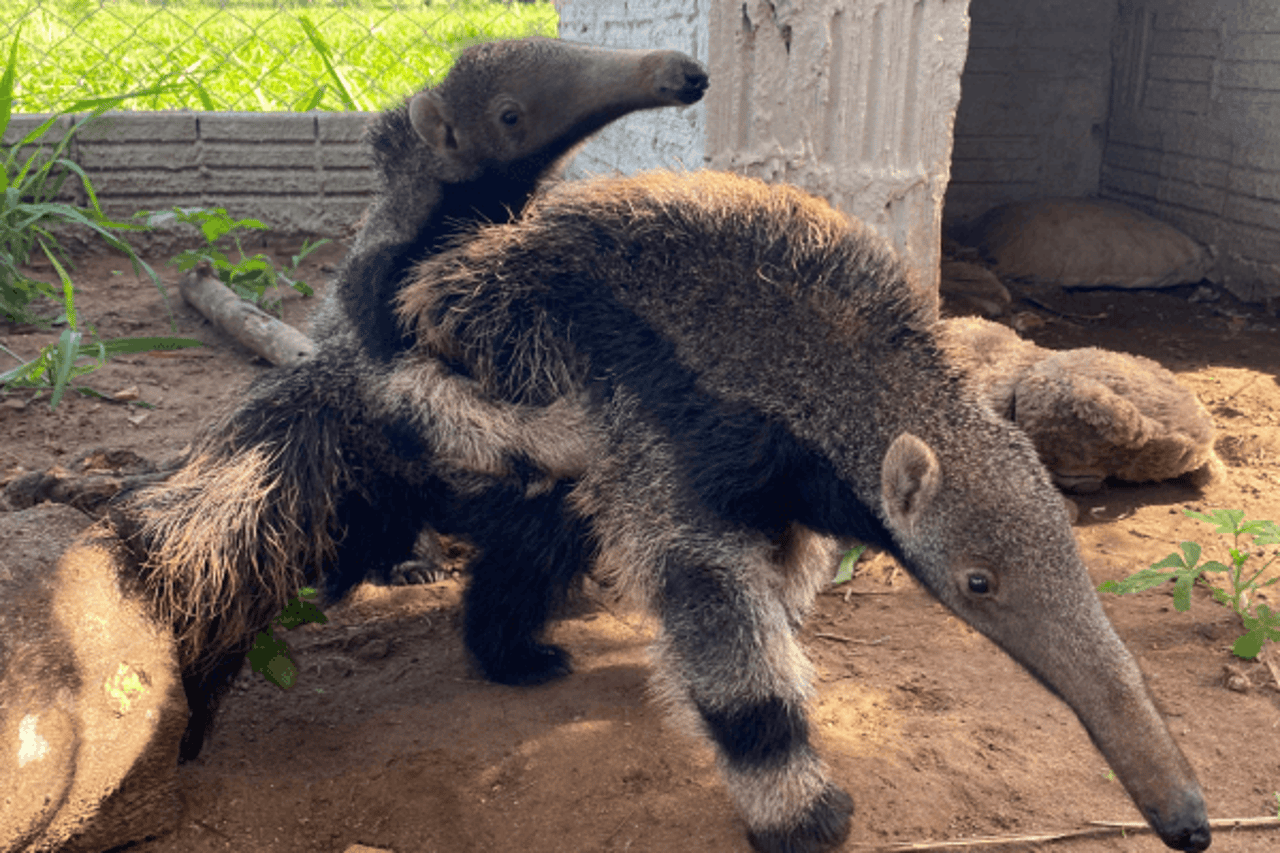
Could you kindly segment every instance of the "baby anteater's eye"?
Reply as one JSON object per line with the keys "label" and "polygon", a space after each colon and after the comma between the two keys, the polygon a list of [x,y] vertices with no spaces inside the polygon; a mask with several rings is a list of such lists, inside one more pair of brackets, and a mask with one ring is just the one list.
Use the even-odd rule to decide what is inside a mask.
{"label": "baby anteater's eye", "polygon": [[514,110],[506,110],[501,115],[501,121],[508,126],[513,126],[517,124],[520,117],[518,112]]}
{"label": "baby anteater's eye", "polygon": [[968,587],[970,592],[979,595],[987,595],[990,591],[990,585],[987,577],[980,574],[970,574],[968,577]]}

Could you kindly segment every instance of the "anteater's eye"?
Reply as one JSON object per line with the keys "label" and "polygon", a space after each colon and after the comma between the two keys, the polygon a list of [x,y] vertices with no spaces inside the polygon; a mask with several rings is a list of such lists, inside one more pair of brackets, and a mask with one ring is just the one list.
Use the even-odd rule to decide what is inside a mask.
{"label": "anteater's eye", "polygon": [[990,586],[989,579],[984,575],[975,573],[968,576],[967,580],[969,592],[978,595],[987,595],[990,591]]}
{"label": "anteater's eye", "polygon": [[505,110],[500,117],[502,123],[508,126],[513,126],[517,124],[520,117],[518,112],[514,110]]}

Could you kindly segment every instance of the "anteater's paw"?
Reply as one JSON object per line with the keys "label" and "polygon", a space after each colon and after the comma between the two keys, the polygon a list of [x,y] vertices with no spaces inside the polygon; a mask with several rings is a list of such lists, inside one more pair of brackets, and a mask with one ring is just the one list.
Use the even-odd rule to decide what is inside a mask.
{"label": "anteater's paw", "polygon": [[389,585],[399,586],[432,584],[449,579],[451,575],[449,571],[443,568],[434,561],[427,559],[411,559],[395,564],[389,571],[387,581]]}
{"label": "anteater's paw", "polygon": [[755,831],[749,833],[749,839],[753,847],[761,853],[819,853],[830,850],[844,841],[848,836],[854,808],[852,799],[847,793],[833,785],[828,785],[826,789],[797,824],[787,829]]}

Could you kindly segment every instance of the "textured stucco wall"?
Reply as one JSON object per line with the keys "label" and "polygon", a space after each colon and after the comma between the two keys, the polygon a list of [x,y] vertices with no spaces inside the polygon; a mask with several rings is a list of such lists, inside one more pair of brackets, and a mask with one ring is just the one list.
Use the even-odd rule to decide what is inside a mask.
{"label": "textured stucco wall", "polygon": [[[679,50],[706,64],[708,55],[708,10],[713,0],[555,0],[560,16],[560,38],[608,47]],[[654,168],[703,168],[705,144],[706,100],[695,105],[675,110],[666,109],[633,114],[609,126],[586,144],[565,172],[567,177],[576,178],[591,174],[631,173]]]}
{"label": "textured stucco wall", "polygon": [[968,40],[966,2],[944,0],[753,0],[745,3],[717,4],[712,11],[711,65],[712,89],[708,96],[708,153],[711,165],[799,185],[866,222],[890,240],[917,273],[921,287],[936,296],[940,251],[941,208],[949,177],[952,132]]}
{"label": "textured stucco wall", "polygon": [[1111,38],[1119,0],[970,0],[970,47],[961,85],[962,95],[956,118],[954,152],[945,213],[948,218],[973,216],[1003,202],[1048,196],[1078,197],[1096,194],[1106,135],[1111,76]]}
{"label": "textured stucco wall", "polygon": [[1124,0],[1114,38],[1115,74],[1109,135],[1101,176],[1101,192],[1163,218],[1210,247],[1216,258],[1216,276],[1237,295],[1249,301],[1280,298],[1280,6],[1273,0],[1144,0]]}

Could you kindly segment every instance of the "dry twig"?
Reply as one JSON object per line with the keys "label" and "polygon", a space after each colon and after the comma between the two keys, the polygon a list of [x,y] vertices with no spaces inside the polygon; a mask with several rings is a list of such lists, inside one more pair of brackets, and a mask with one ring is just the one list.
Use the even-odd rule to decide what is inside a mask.
{"label": "dry twig", "polygon": [[[1150,832],[1150,826],[1143,822],[1089,821],[1090,827],[1074,830],[1044,833],[981,837],[957,840],[910,842],[892,845],[854,844],[847,848],[872,853],[918,853],[922,851],[960,850],[968,848],[997,847],[1007,845],[1046,842],[1088,837],[1097,837],[1134,832]],[[1280,817],[1210,819],[1209,824],[1213,829],[1222,829],[1280,827]]]}

